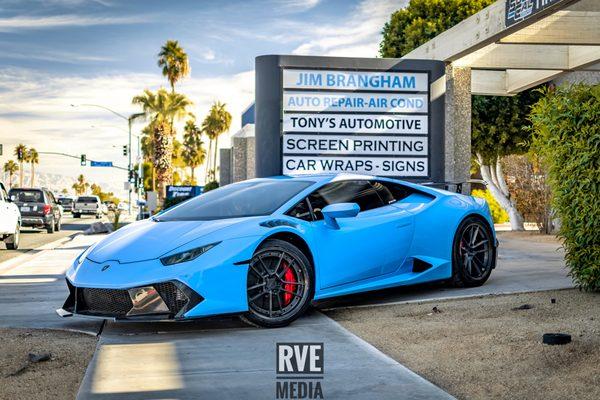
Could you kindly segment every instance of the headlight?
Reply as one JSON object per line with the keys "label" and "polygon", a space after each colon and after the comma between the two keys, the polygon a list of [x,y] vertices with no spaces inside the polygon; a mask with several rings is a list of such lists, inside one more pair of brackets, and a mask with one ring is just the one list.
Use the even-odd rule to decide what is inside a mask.
{"label": "headlight", "polygon": [[189,250],[169,256],[161,258],[160,260],[163,265],[172,265],[193,260],[206,252],[220,243],[218,242]]}

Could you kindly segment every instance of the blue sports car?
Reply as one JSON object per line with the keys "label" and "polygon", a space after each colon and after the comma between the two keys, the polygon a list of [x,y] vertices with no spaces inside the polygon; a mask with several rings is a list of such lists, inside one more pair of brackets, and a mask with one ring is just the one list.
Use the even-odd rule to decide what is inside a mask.
{"label": "blue sports car", "polygon": [[191,199],[147,220],[125,226],[86,250],[75,259],[66,276],[69,295],[58,315],[67,316],[74,314],[128,320],[168,319],[181,320],[226,314],[238,314],[249,323],[265,327],[284,326],[296,319],[309,307],[311,301],[392,287],[436,281],[447,281],[456,286],[479,286],[487,280],[496,263],[497,242],[489,209],[484,200],[393,179],[359,175],[319,175],[254,179],[229,185]]}

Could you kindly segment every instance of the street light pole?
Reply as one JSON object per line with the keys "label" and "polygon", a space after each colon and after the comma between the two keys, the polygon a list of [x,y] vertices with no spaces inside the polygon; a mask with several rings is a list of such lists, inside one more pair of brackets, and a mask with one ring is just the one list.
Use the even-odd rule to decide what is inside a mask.
{"label": "street light pole", "polygon": [[128,168],[128,173],[127,178],[129,183],[128,194],[128,214],[131,215],[132,208],[131,205],[131,183],[129,179],[132,170],[131,157],[131,128],[132,122],[136,114],[127,117],[107,107],[101,105],[93,104],[81,104],[79,105],[71,104],[72,107],[82,106],[95,107],[103,109],[110,112],[115,115],[121,118],[126,120],[128,124],[128,139],[129,143],[128,150],[129,159]]}

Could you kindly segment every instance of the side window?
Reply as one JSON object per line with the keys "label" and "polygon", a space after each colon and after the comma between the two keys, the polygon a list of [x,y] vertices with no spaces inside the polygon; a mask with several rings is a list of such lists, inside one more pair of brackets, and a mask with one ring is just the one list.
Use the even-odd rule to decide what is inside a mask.
{"label": "side window", "polygon": [[289,210],[286,214],[292,217],[300,219],[307,221],[312,221],[312,215],[306,198],[305,198]]}
{"label": "side window", "polygon": [[324,219],[321,210],[328,205],[332,204],[348,202],[355,203],[359,205],[361,212],[383,206],[383,203],[373,187],[368,181],[341,181],[327,184],[314,192],[308,197],[314,213],[317,220]]}
{"label": "side window", "polygon": [[383,202],[384,206],[392,203],[396,201],[396,199],[392,193],[387,186],[378,181],[370,181],[373,186],[373,187]]}
{"label": "side window", "polygon": [[408,187],[398,184],[390,182],[382,181],[377,181],[377,183],[385,187],[390,193],[393,197],[395,201],[399,201],[409,196],[415,192],[414,190]]}

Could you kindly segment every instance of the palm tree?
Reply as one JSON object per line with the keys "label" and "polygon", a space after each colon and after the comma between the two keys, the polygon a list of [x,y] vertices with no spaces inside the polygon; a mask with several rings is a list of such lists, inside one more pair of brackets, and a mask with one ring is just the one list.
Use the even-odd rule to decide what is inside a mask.
{"label": "palm tree", "polygon": [[17,172],[19,168],[17,164],[13,160],[9,160],[4,164],[3,168],[4,172],[8,174],[9,176],[9,188],[12,187],[12,181],[13,175]]}
{"label": "palm tree", "polygon": [[39,164],[39,155],[37,151],[33,148],[30,148],[28,154],[28,161],[30,164],[31,168],[30,173],[31,171],[30,182],[30,186],[34,188],[35,172],[35,164]]}
{"label": "palm tree", "polygon": [[[152,120],[147,126],[142,129],[141,150],[144,162],[150,164],[150,172],[149,176],[151,177],[151,191],[155,191],[155,170],[153,162],[154,158],[154,145],[153,136],[154,128]],[[147,176],[145,171],[143,176]]]}
{"label": "palm tree", "polygon": [[202,131],[197,127],[194,121],[190,119],[186,122],[185,129],[182,156],[185,162],[191,168],[191,182],[195,184],[195,168],[204,163],[206,156],[206,151],[203,146],[203,143],[201,139],[201,135]]}
{"label": "palm tree", "polygon": [[175,93],[175,84],[183,78],[189,75],[190,69],[188,57],[183,48],[179,46],[178,41],[173,40],[169,40],[162,46],[158,56],[158,66],[162,68],[162,75],[168,78],[172,93]]}
{"label": "palm tree", "polygon": [[24,174],[23,165],[27,158],[27,147],[23,144],[18,144],[14,150],[14,154],[17,158],[17,160],[19,164],[19,187],[23,187],[24,183]]}
{"label": "palm tree", "polygon": [[165,186],[172,181],[172,168],[173,140],[175,133],[171,123],[174,119],[184,117],[187,113],[186,109],[192,104],[184,95],[173,92],[167,92],[163,87],[155,93],[149,90],[145,90],[143,94],[134,97],[131,103],[141,106],[145,117],[150,120],[153,128],[152,137],[154,152],[153,157],[153,161],[156,172],[159,199],[163,200]]}
{"label": "palm tree", "polygon": [[212,147],[212,139],[215,143],[214,148],[214,154],[212,157],[212,161],[213,167],[211,171],[213,181],[216,180],[218,144],[218,139],[220,135],[228,131],[231,125],[232,116],[226,109],[226,104],[217,101],[212,106],[209,113],[203,122],[203,128],[210,140],[209,147],[209,155]]}

